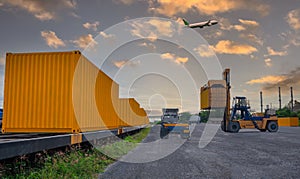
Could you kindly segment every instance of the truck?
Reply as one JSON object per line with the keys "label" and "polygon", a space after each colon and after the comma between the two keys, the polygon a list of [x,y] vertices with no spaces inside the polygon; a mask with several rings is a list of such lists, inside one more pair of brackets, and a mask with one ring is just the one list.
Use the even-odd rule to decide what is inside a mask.
{"label": "truck", "polygon": [[179,109],[177,108],[163,108],[162,111],[163,115],[161,117],[161,125],[160,136],[162,139],[167,138],[168,138],[169,134],[172,133],[180,134],[181,138],[185,139],[189,139],[190,137],[190,135],[189,124],[181,123],[179,123],[179,115],[178,113]]}

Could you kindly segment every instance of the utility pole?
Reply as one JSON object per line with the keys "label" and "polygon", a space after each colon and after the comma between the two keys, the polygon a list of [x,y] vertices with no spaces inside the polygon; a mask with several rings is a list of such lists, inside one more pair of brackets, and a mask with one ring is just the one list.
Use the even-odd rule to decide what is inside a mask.
{"label": "utility pole", "polygon": [[261,113],[263,113],[263,104],[262,91],[260,91],[260,95],[261,109]]}
{"label": "utility pole", "polygon": [[280,87],[278,87],[279,97],[279,109],[281,109],[281,91]]}
{"label": "utility pole", "polygon": [[291,111],[293,112],[294,105],[293,104],[293,87],[290,87],[291,95]]}

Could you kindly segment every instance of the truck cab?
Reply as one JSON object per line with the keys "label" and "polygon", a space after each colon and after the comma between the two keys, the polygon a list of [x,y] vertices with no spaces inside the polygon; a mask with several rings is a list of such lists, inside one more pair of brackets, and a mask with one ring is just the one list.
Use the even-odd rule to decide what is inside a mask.
{"label": "truck cab", "polygon": [[177,108],[163,108],[162,110],[163,114],[161,117],[161,124],[160,137],[163,138],[168,138],[168,135],[171,133],[175,133],[180,134],[181,137],[185,139],[188,139],[190,136],[189,124],[183,124],[179,123],[179,115],[178,113],[179,109]]}

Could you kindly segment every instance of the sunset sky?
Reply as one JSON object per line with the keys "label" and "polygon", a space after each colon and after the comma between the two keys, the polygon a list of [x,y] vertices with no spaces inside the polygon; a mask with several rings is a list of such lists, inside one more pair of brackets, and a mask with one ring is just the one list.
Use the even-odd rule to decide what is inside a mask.
{"label": "sunset sky", "polygon": [[[181,23],[180,18],[184,18],[191,22],[197,22],[212,19],[219,20],[219,25],[193,30],[204,38],[209,43],[194,50],[207,57],[216,55],[223,69],[231,68],[232,96],[239,95],[247,96],[253,109],[259,110],[259,91],[263,91],[265,105],[272,103],[273,107],[278,107],[278,85],[282,88],[283,106],[290,100],[289,87],[293,86],[295,99],[300,101],[300,3],[296,0],[201,0],[128,0],[97,1],[93,0],[84,1],[68,0],[53,0],[49,1],[35,0],[0,0],[0,20],[1,24],[0,43],[0,73],[1,77],[0,92],[1,107],[3,100],[3,87],[5,64],[5,53],[10,52],[24,52],[51,51],[84,50],[90,42],[94,43],[97,36],[106,39],[117,37],[104,31],[109,27],[127,20],[144,17],[162,17]],[[153,33],[153,38],[128,44],[110,57],[112,62],[103,67],[103,71],[110,75],[120,71],[124,65],[135,67],[142,66],[140,60],[128,62],[136,56],[129,52],[134,51],[159,54],[151,56],[144,56],[148,63],[159,63],[163,60],[171,60],[174,64],[174,70],[179,65],[192,68],[192,58],[189,54],[173,48],[170,44],[159,40],[161,36],[168,36],[173,30],[169,24],[158,20],[147,22],[149,26],[153,26],[157,29]],[[138,80],[133,87],[135,88],[131,95],[141,102],[141,107],[149,108],[149,100],[157,97],[156,103],[165,104],[163,98],[158,97],[165,94],[172,99],[172,95],[178,96],[177,92],[172,93],[167,90],[172,88],[172,84],[160,77],[149,75]],[[140,31],[147,27],[135,24],[132,35],[141,37]],[[204,85],[206,78],[200,78],[197,83],[197,88]],[[121,88],[126,84],[120,77]],[[168,106],[177,105],[170,100]],[[199,69],[199,73],[203,73],[203,69]],[[187,109],[183,109],[195,111],[195,108]],[[162,107],[158,105],[155,109]]]}

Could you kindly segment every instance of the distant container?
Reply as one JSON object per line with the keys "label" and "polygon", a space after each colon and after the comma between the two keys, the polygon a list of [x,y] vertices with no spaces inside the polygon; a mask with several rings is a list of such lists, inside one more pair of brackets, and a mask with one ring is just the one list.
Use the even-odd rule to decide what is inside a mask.
{"label": "distant container", "polygon": [[206,86],[201,87],[200,93],[201,109],[222,108],[226,107],[226,84],[225,80],[210,80]]}
{"label": "distant container", "polygon": [[139,107],[141,106],[139,104],[134,98],[121,98],[120,101],[120,107],[118,111],[119,116],[121,121],[122,126],[139,126],[144,125],[149,123],[149,120],[146,113],[144,109]]}
{"label": "distant container", "polygon": [[298,127],[299,125],[299,118],[297,117],[279,117],[278,120],[278,125],[281,126],[294,127]]}
{"label": "distant container", "polygon": [[89,131],[118,128],[121,125],[120,120],[111,101],[118,101],[119,86],[82,55],[79,51],[71,51],[69,52],[25,53],[7,53],[6,58],[5,80],[4,91],[4,111],[2,132],[5,133],[15,132],[20,133],[26,132],[49,133],[75,133]]}

